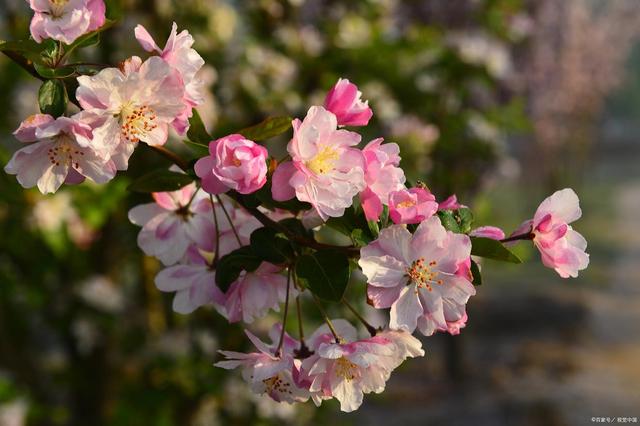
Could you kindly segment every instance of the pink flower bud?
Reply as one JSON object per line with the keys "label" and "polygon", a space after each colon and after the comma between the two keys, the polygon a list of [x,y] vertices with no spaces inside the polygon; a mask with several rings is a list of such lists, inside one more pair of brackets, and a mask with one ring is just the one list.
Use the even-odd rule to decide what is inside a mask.
{"label": "pink flower bud", "polygon": [[361,101],[361,93],[355,84],[351,83],[346,79],[340,79],[328,93],[325,99],[325,108],[334,114],[337,118],[338,125],[345,126],[366,126],[374,113],[368,105],[368,101]]}
{"label": "pink flower bud", "polygon": [[438,204],[435,200],[435,196],[427,190],[422,188],[412,188],[391,192],[389,196],[389,202],[390,216],[393,222],[397,224],[412,224],[421,222],[435,214],[438,209]]}
{"label": "pink flower bud", "polygon": [[209,143],[210,155],[197,161],[195,165],[196,174],[202,179],[202,185],[204,190],[212,194],[220,194],[232,189],[243,194],[253,193],[262,187],[266,182],[267,166],[266,162],[268,153],[265,148],[238,134],[232,134]]}

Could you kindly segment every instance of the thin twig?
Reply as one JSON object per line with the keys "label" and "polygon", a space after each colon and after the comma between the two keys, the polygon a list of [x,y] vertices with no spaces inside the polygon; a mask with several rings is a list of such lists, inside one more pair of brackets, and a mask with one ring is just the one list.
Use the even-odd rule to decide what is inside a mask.
{"label": "thin twig", "polygon": [[324,320],[328,326],[335,339],[335,343],[340,343],[341,339],[334,327],[326,312],[322,306],[320,301],[316,295],[312,293],[311,293],[314,300]]}
{"label": "thin twig", "polygon": [[361,323],[365,326],[372,337],[376,335],[377,333],[377,329],[364,319],[364,318],[352,305],[348,303],[346,299],[342,298],[342,302],[357,318]]}
{"label": "thin twig", "polygon": [[244,246],[243,245],[238,233],[233,222],[222,201],[219,195],[215,195],[229,223],[237,241],[240,247]]}
{"label": "thin twig", "polygon": [[529,233],[517,235],[506,238],[500,240],[502,243],[514,241],[523,240],[531,240],[534,238],[534,234],[530,232]]}
{"label": "thin twig", "polygon": [[162,146],[154,145],[148,145],[151,149],[157,152],[163,156],[168,159],[183,170],[183,171],[187,172],[189,168],[187,161],[178,156],[178,155]]}
{"label": "thin twig", "polygon": [[214,265],[216,264],[218,259],[219,259],[219,239],[220,235],[218,222],[215,204],[213,200],[213,196],[209,193],[210,202],[211,200],[213,219],[214,219],[215,231],[215,251],[213,263]]}
{"label": "thin twig", "polygon": [[275,352],[275,356],[278,357],[280,356],[282,347],[284,342],[284,338],[286,326],[288,312],[289,300],[290,287],[291,279],[291,270],[289,267],[287,278],[287,285],[284,310],[282,324],[282,328],[279,341],[277,348]]}

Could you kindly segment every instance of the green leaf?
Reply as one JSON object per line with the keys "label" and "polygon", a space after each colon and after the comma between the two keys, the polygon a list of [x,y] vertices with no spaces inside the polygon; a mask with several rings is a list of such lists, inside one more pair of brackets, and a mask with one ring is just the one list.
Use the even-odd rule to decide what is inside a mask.
{"label": "green leaf", "polygon": [[477,256],[495,260],[516,263],[522,263],[521,259],[500,242],[492,239],[480,237],[471,237],[472,247],[471,254]]}
{"label": "green leaf", "polygon": [[470,269],[472,276],[472,282],[474,286],[478,286],[482,285],[482,279],[480,271],[479,266],[476,262],[472,260],[471,263]]}
{"label": "green leaf", "polygon": [[209,155],[209,149],[207,145],[189,140],[183,140],[183,141],[193,152],[198,158],[204,157]]}
{"label": "green leaf", "polygon": [[[367,220],[368,227],[370,231],[374,238],[377,238],[379,234],[380,230],[377,221],[369,220],[368,222]],[[352,232],[352,237],[353,235],[353,230]]]}
{"label": "green leaf", "polygon": [[216,265],[216,272],[215,281],[219,288],[225,293],[230,285],[237,280],[240,274],[244,270],[250,272],[255,271],[259,266],[262,261],[253,251],[250,246],[244,246],[235,250],[220,258]]}
{"label": "green leaf", "polygon": [[128,186],[128,190],[138,192],[148,193],[155,192],[168,192],[175,191],[189,184],[193,181],[193,178],[188,175],[167,170],[155,170],[138,178]]}
{"label": "green leaf", "polygon": [[271,228],[264,227],[253,231],[250,237],[251,248],[254,253],[263,260],[275,264],[281,264],[285,263],[294,256],[293,250],[287,238],[282,234]]}
{"label": "green leaf", "polygon": [[66,110],[68,99],[65,86],[61,80],[47,80],[40,86],[38,98],[40,110],[43,114],[49,114],[55,117],[63,115]]}
{"label": "green leaf", "polygon": [[437,212],[437,213],[444,228],[448,230],[456,233],[460,233],[460,227],[454,216],[453,211],[449,210],[442,210]]}
{"label": "green leaf", "polygon": [[314,233],[310,230],[307,230],[304,226],[301,220],[294,218],[286,218],[277,222],[286,228],[291,232],[297,235],[305,237],[312,237]]}
{"label": "green leaf", "polygon": [[51,68],[47,66],[38,63],[34,63],[34,67],[39,75],[46,79],[63,78],[69,77],[73,75],[76,71],[73,67],[67,66],[56,68]]}
{"label": "green leaf", "polygon": [[241,130],[238,133],[242,135],[246,138],[253,141],[262,141],[279,135],[289,130],[292,126],[292,121],[291,117],[284,117],[270,117],[258,124]]}
{"label": "green leaf", "polygon": [[329,250],[316,251],[317,252],[299,257],[297,262],[295,271],[299,281],[314,294],[324,300],[336,302],[341,300],[346,289],[350,275],[349,260],[345,254],[337,251]]}
{"label": "green leaf", "polygon": [[458,209],[454,211],[454,217],[459,226],[461,233],[467,233],[471,231],[471,227],[473,223],[474,219],[473,214],[470,209],[464,207]]}
{"label": "green leaf", "polygon": [[193,108],[193,114],[189,121],[190,126],[187,132],[187,136],[190,141],[206,146],[208,150],[209,143],[212,139],[211,135],[207,131],[205,126],[197,110]]}
{"label": "green leaf", "polygon": [[359,229],[354,229],[351,234],[351,238],[354,243],[359,246],[365,246],[374,240],[363,230],[358,228]]}

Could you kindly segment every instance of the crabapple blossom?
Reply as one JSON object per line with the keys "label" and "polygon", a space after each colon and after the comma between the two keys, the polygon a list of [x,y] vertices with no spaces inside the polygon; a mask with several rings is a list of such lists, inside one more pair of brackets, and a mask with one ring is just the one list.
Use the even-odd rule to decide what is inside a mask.
{"label": "crabapple blossom", "polygon": [[587,243],[583,236],[572,228],[569,224],[580,218],[582,213],[579,204],[579,200],[575,192],[569,188],[557,191],[542,202],[536,211],[533,219],[523,223],[516,233],[525,230],[533,234],[533,242],[540,252],[543,264],[548,267],[554,269],[562,278],[577,277],[579,271],[585,269],[589,262],[589,256],[585,251]]}
{"label": "crabapple blossom", "polygon": [[156,193],[152,194],[155,202],[137,206],[129,211],[129,220],[134,224],[143,227],[138,236],[138,245],[147,255],[157,257],[164,265],[171,265],[183,259],[190,245],[195,243],[202,247],[210,245],[215,233],[212,216],[212,206],[210,200],[198,195],[196,185],[192,183],[177,191]]}
{"label": "crabapple blossom", "polygon": [[404,187],[405,178],[404,171],[398,167],[400,162],[399,147],[397,144],[393,143],[382,144],[384,138],[377,138],[366,145],[362,151],[365,159],[365,180],[367,187],[364,191],[360,193],[360,199],[367,220],[372,220],[377,221],[381,214],[383,209],[383,205],[388,205],[389,193],[400,190]]}
{"label": "crabapple blossom", "polygon": [[49,38],[70,44],[83,34],[99,29],[105,22],[105,16],[106,8],[103,0],[29,0],[30,7],[35,12],[30,24],[30,31],[34,40],[39,43]]}
{"label": "crabapple blossom", "polygon": [[310,347],[315,353],[303,361],[301,367],[300,383],[309,385],[312,398],[317,405],[324,399],[335,398],[340,402],[341,411],[348,412],[356,410],[362,403],[364,394],[372,392],[377,393],[382,392],[391,373],[404,359],[424,354],[419,341],[405,331],[387,332],[365,339],[357,339],[357,332],[352,325],[343,320],[335,320],[331,322],[341,340],[337,342],[325,324],[309,338]]}
{"label": "crabapple blossom", "polygon": [[179,73],[175,71],[160,57],[152,57],[143,62],[136,56],[125,62],[122,70],[115,68],[107,68],[92,76],[83,75],[77,78],[79,85],[76,96],[82,108],[102,119],[103,123],[97,131],[97,138],[102,145],[107,146],[114,152],[120,152],[121,160],[117,165],[119,170],[126,170],[128,159],[138,142],[144,142],[150,145],[164,145],[168,136],[168,126],[182,110],[183,106],[182,100],[184,89]]}
{"label": "crabapple blossom", "polygon": [[296,196],[298,200],[311,203],[323,220],[333,217],[340,217],[353,201],[353,197],[365,189],[364,172],[364,157],[361,151],[352,147],[358,144],[361,138],[357,133],[337,129],[336,115],[319,106],[312,106],[303,121],[296,119],[293,122],[294,135],[287,148],[292,160],[279,165],[273,176],[272,194],[275,200],[283,201]]}
{"label": "crabapple blossom", "polygon": [[243,194],[248,194],[256,191],[266,184],[267,166],[266,162],[268,155],[267,149],[238,134],[232,134],[210,142],[209,147],[210,155],[202,158],[197,161],[194,168],[196,173],[202,180],[203,189],[212,194],[220,194],[232,189]]}
{"label": "crabapple blossom", "polygon": [[71,117],[60,117],[56,119],[47,115],[40,114],[27,118],[14,133],[19,140],[29,144],[15,153],[5,168],[5,172],[17,175],[18,182],[25,188],[36,186],[43,193],[55,193],[63,183],[78,183],[83,181],[85,177],[97,183],[104,183],[112,179],[117,171],[115,165],[110,159],[109,153],[94,144],[93,128],[82,118],[86,115],[82,112]]}
{"label": "crabapple blossom", "polygon": [[174,22],[168,39],[163,49],[159,48],[152,37],[142,25],[137,25],[134,31],[137,40],[146,51],[156,53],[180,74],[184,87],[183,103],[184,107],[172,123],[175,130],[181,135],[185,134],[189,127],[189,119],[192,115],[193,108],[204,103],[204,82],[195,76],[205,63],[201,56],[192,47],[194,40],[186,29],[177,34],[177,24]]}
{"label": "crabapple blossom", "polygon": [[397,224],[410,224],[419,223],[434,215],[438,209],[438,204],[435,200],[435,196],[426,189],[418,187],[409,189],[403,189],[396,191],[392,191],[389,195],[389,215],[393,222]]}
{"label": "crabapple blossom", "polygon": [[483,226],[473,229],[469,234],[470,236],[477,237],[481,237],[488,238],[496,240],[501,240],[505,238],[505,234],[503,230],[499,228],[492,226]]}
{"label": "crabapple blossom", "polygon": [[300,343],[288,334],[284,332],[283,342],[280,352],[276,354],[282,328],[282,324],[275,324],[269,334],[273,344],[267,345],[249,331],[244,332],[260,352],[244,353],[229,351],[218,351],[227,358],[213,365],[221,368],[228,369],[241,368],[243,377],[250,385],[253,392],[257,394],[265,394],[277,402],[285,402],[289,403],[305,401],[309,399],[309,392],[307,388],[299,386],[297,382],[301,361],[294,358],[295,350],[300,347]]}
{"label": "crabapple blossom", "polygon": [[340,78],[328,93],[325,99],[324,106],[327,110],[332,112],[337,118],[337,124],[341,126],[366,126],[374,113],[368,105],[368,101],[362,101],[361,98],[362,93],[358,90],[358,87],[347,79]]}
{"label": "crabapple blossom", "polygon": [[[471,283],[468,271],[471,244],[468,236],[447,231],[441,224],[438,216],[433,216],[420,224],[413,235],[403,226],[393,225],[381,231],[378,239],[361,249],[361,257],[359,264],[368,280],[368,296],[375,308],[391,308],[390,317],[390,329],[404,329],[412,333],[417,327],[422,334],[429,336],[438,330],[448,330],[448,324],[460,321],[465,315],[465,306],[470,296],[475,295],[475,289]],[[456,273],[462,268],[462,273]]]}
{"label": "crabapple blossom", "polygon": [[460,208],[465,207],[465,206],[459,203],[458,204],[457,195],[453,194],[443,201],[444,202],[439,203],[438,210],[455,210]]}
{"label": "crabapple blossom", "polygon": [[220,312],[224,299],[224,295],[215,283],[215,270],[204,256],[213,258],[211,253],[204,252],[198,249],[196,245],[192,244],[187,251],[188,264],[179,264],[163,269],[155,278],[156,287],[162,292],[176,292],[173,301],[173,311],[183,314],[189,314],[201,306],[213,303]]}
{"label": "crabapple blossom", "polygon": [[244,272],[229,288],[225,294],[224,308],[227,319],[232,323],[242,321],[250,324],[256,318],[264,317],[270,308],[279,312],[279,304],[285,300],[287,289],[287,278],[278,272],[282,269],[264,261],[254,272]]}

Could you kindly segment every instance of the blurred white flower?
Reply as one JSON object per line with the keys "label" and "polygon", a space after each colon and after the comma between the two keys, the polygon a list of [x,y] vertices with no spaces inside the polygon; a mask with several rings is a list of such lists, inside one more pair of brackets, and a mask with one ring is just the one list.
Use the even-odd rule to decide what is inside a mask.
{"label": "blurred white flower", "polygon": [[78,292],[80,297],[88,304],[100,310],[110,313],[116,313],[121,312],[124,308],[124,296],[120,288],[113,283],[108,277],[100,275],[95,275],[84,281],[80,286]]}
{"label": "blurred white flower", "polygon": [[509,76],[513,70],[513,66],[510,53],[506,45],[500,41],[482,33],[459,33],[449,37],[449,42],[456,48],[463,60],[471,64],[484,65],[490,73],[497,78],[503,79]]}
{"label": "blurred white flower", "polygon": [[22,426],[26,425],[26,420],[28,409],[28,405],[26,401],[22,399],[16,399],[12,401],[0,404],[0,426]]}

